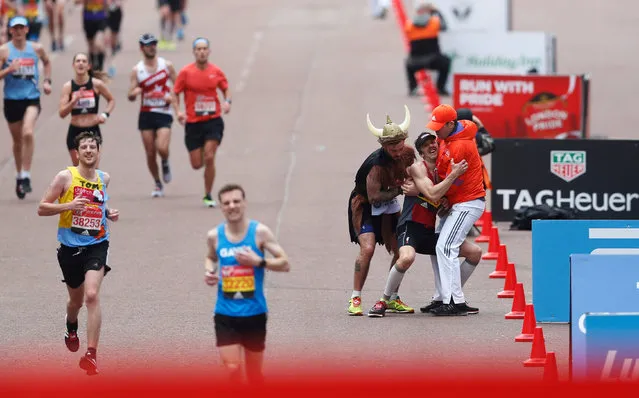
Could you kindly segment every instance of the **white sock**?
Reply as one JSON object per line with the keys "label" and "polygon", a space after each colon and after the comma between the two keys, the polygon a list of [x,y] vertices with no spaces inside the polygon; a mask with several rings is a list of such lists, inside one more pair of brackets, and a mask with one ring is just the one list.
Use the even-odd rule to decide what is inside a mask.
{"label": "white sock", "polygon": [[474,271],[476,269],[476,265],[471,264],[467,261],[465,260],[460,266],[461,282],[461,286],[463,287]]}
{"label": "white sock", "polygon": [[30,178],[30,171],[24,170],[22,172],[22,178]]}
{"label": "white sock", "polygon": [[402,272],[397,269],[397,265],[394,265],[391,269],[388,276],[386,286],[384,292],[384,298],[389,298],[392,296],[393,292],[397,292],[405,274],[405,272]]}
{"label": "white sock", "polygon": [[353,290],[351,298],[357,297],[361,297],[361,291],[357,291]]}

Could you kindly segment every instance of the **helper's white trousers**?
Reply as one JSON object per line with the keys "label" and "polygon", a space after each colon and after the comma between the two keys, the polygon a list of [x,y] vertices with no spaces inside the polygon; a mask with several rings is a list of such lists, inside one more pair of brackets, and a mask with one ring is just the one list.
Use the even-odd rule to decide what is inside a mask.
{"label": "helper's white trousers", "polygon": [[448,304],[452,298],[455,304],[460,304],[465,302],[465,298],[462,290],[461,283],[459,252],[461,246],[475,222],[480,218],[485,209],[485,201],[478,199],[453,205],[450,212],[446,216],[442,218],[438,228],[440,233],[436,247],[437,261],[439,273],[440,291],[435,294],[444,304]]}

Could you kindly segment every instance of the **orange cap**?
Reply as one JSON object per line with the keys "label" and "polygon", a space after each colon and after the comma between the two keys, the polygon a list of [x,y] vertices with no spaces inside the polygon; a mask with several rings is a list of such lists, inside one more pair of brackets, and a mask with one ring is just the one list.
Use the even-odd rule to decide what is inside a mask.
{"label": "orange cap", "polygon": [[440,130],[444,125],[446,123],[457,120],[457,113],[453,107],[447,104],[443,104],[436,107],[432,112],[431,120],[426,126],[426,127],[436,131]]}

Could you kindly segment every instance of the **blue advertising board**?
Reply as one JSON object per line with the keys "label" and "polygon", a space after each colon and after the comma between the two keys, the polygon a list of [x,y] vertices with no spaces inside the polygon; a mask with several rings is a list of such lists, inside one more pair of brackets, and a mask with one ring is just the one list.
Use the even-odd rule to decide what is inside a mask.
{"label": "blue advertising board", "polygon": [[639,220],[533,220],[532,225],[532,289],[536,320],[541,323],[545,322],[568,323],[570,316],[570,254],[604,254],[613,253],[620,254],[625,253],[630,254],[639,253]]}
{"label": "blue advertising board", "polygon": [[585,317],[586,358],[587,376],[588,381],[630,381],[635,382],[639,381],[639,312],[633,313],[587,313]]}
{"label": "blue advertising board", "polygon": [[570,353],[571,373],[574,380],[583,380],[587,377],[586,360],[586,336],[589,331],[585,321],[586,314],[596,312],[639,312],[639,255],[591,255],[575,254],[570,256]]}

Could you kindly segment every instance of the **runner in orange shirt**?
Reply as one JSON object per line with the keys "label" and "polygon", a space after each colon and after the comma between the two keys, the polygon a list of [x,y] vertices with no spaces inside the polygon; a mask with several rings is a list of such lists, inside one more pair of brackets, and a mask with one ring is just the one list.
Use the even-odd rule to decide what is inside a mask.
{"label": "runner in orange shirt", "polygon": [[[176,103],[179,110],[179,95],[183,92],[185,103],[185,112],[179,112],[177,116],[179,123],[185,124],[185,143],[189,153],[191,165],[196,171],[204,166],[204,178],[205,194],[203,201],[206,207],[215,207],[216,203],[211,194],[215,176],[215,157],[217,149],[223,139],[224,124],[221,114],[226,114],[230,111],[231,99],[227,78],[220,68],[209,62],[210,48],[208,39],[202,38],[196,38],[193,43],[195,62],[184,67],[178,74],[173,91]],[[220,102],[217,92],[218,88],[222,93],[225,102]]]}

